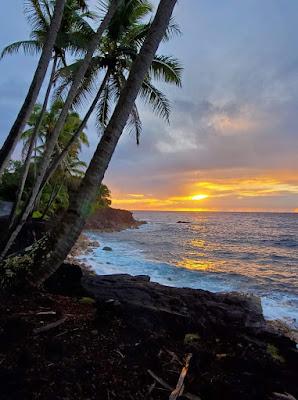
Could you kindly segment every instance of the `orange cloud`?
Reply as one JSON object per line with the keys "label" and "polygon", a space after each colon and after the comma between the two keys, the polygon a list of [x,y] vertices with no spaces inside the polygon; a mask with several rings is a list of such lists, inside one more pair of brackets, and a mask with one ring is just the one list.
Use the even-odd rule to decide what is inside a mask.
{"label": "orange cloud", "polygon": [[[272,204],[273,199],[282,199],[286,197],[298,198],[298,181],[290,176],[284,176],[279,178],[275,178],[268,176],[259,176],[257,177],[231,178],[214,179],[191,182],[176,190],[182,194],[175,196],[168,196],[150,195],[142,193],[132,194],[133,193],[125,194],[121,193],[113,196],[113,202],[114,206],[136,210],[161,210],[184,211],[273,211],[277,208]],[[285,210],[278,204],[278,210],[284,211]],[[294,209],[288,209],[289,212]],[[298,212],[298,207],[295,211]]]}
{"label": "orange cloud", "polygon": [[229,196],[232,194],[241,197],[256,197],[272,195],[277,196],[283,194],[298,194],[298,182],[289,183],[283,182],[277,179],[268,177],[256,177],[258,178],[242,179],[235,179],[211,181],[197,182],[195,185],[200,191],[201,189],[210,193],[215,197]]}

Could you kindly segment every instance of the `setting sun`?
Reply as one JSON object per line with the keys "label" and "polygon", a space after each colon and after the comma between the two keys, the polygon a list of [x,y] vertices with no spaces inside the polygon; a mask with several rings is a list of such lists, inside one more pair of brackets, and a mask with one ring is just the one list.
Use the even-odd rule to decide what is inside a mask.
{"label": "setting sun", "polygon": [[198,195],[194,195],[191,199],[195,201],[202,200],[203,200],[209,197],[208,195],[204,194],[196,194]]}

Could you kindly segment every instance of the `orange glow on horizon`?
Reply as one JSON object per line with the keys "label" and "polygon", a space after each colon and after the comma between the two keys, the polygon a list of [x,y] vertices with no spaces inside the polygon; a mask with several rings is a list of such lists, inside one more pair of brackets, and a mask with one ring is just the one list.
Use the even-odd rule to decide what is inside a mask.
{"label": "orange glow on horizon", "polygon": [[[298,212],[298,208],[294,205],[290,208],[283,208],[284,200],[289,198],[296,199],[298,205],[298,180],[291,175],[285,175],[278,178],[270,176],[265,176],[238,178],[231,178],[203,179],[199,181],[195,181],[186,179],[186,183],[181,187],[177,187],[177,195],[166,195],[138,193],[114,193],[112,189],[112,204],[116,207],[124,208],[132,210],[175,211],[206,211],[261,212],[265,211],[272,212],[276,211],[281,212]],[[202,201],[202,205],[198,207],[197,203]]]}

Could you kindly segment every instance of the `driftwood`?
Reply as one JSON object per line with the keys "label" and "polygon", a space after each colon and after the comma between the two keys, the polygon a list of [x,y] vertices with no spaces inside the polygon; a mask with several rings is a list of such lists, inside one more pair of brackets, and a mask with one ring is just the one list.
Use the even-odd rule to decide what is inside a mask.
{"label": "driftwood", "polygon": [[184,381],[189,369],[190,359],[191,361],[192,355],[193,354],[188,354],[186,358],[185,364],[182,369],[177,383],[176,387],[172,392],[169,398],[169,400],[175,400],[184,393]]}
{"label": "driftwood", "polygon": [[67,317],[63,317],[63,318],[52,323],[46,325],[39,328],[34,329],[33,333],[35,334],[39,334],[50,330],[55,328],[63,324],[67,319]]}
{"label": "driftwood", "polygon": [[[172,392],[173,390],[173,388],[166,382],[161,378],[157,376],[154,372],[149,369],[147,371],[151,377],[157,381],[159,383],[166,389]],[[187,392],[185,392],[184,394],[183,392],[183,397],[184,397],[189,400],[201,400],[201,398],[200,397]]]}

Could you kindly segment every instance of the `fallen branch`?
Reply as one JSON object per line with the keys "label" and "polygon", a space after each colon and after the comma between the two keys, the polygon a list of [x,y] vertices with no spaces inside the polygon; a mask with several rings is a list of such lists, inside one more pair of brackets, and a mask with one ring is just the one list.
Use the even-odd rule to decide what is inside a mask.
{"label": "fallen branch", "polygon": [[59,326],[64,323],[67,319],[67,317],[65,317],[61,319],[52,323],[46,325],[42,327],[34,329],[33,332],[35,334],[37,334],[42,333],[55,328]]}
{"label": "fallen branch", "polygon": [[152,377],[154,379],[159,383],[165,388],[171,391],[172,390],[171,386],[164,381],[156,375],[150,370],[148,369],[147,371]]}
{"label": "fallen branch", "polygon": [[173,363],[175,360],[178,364],[183,365],[183,364],[179,359],[177,355],[173,352],[167,349],[164,350],[168,353],[168,354],[172,356],[172,358],[170,362],[171,363]]}
{"label": "fallen branch", "polygon": [[120,358],[125,358],[125,357],[121,351],[120,350],[116,350],[114,351],[122,357]]}
{"label": "fallen branch", "polygon": [[192,355],[193,354],[188,354],[186,358],[185,364],[182,369],[177,383],[176,387],[172,392],[169,398],[169,400],[175,400],[180,396],[183,394],[184,388],[184,381],[189,369],[190,359],[191,361]]}
{"label": "fallen branch", "polygon": [[54,315],[56,315],[56,312],[54,311],[41,311],[43,312],[39,312],[35,315],[39,316]]}
{"label": "fallen branch", "polygon": [[[166,389],[172,392],[173,388],[166,382],[161,378],[159,377],[150,370],[148,369],[147,371],[151,376],[154,379],[159,383]],[[201,400],[201,398],[200,397],[187,392],[185,393],[183,393],[183,397],[187,398],[189,400]]]}

